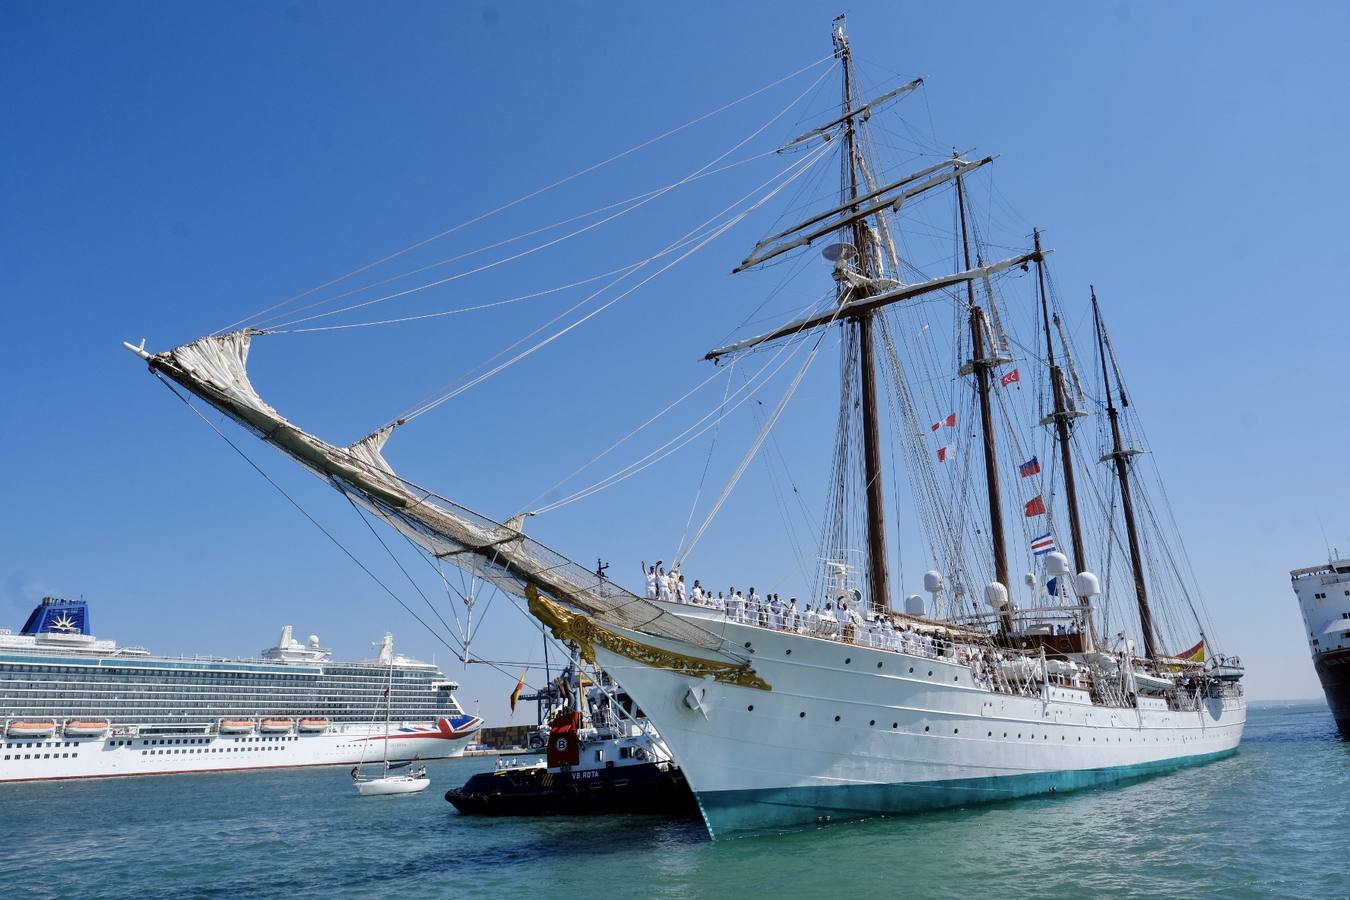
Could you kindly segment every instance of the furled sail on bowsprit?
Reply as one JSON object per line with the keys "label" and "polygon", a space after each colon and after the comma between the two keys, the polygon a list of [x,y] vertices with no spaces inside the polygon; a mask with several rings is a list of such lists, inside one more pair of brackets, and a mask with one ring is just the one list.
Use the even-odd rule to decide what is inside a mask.
{"label": "furled sail on bowsprit", "polygon": [[387,425],[348,447],[335,446],[295,426],[262,399],[247,377],[247,358],[255,329],[205,337],[168,351],[152,354],[132,345],[125,345],[144,359],[152,370],[217,408],[337,488],[358,505],[376,515],[436,557],[468,571],[510,593],[527,599],[536,591],[567,604],[602,622],[714,650],[722,644],[719,638],[579,566],[522,533],[523,515],[500,523],[440,497],[399,477],[380,452],[397,424]]}

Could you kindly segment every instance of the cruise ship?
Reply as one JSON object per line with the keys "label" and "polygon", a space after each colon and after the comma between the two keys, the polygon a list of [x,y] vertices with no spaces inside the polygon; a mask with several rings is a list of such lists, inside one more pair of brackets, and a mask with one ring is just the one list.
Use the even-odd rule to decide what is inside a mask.
{"label": "cruise ship", "polygon": [[[481,725],[480,718],[465,713],[454,696],[458,686],[433,665],[394,653],[392,636],[386,633],[375,658],[361,662],[336,662],[313,634],[302,644],[285,625],[277,644],[254,659],[154,656],[147,650],[93,637],[87,603],[46,597],[32,612],[19,634],[0,629],[0,724],[4,742],[0,758],[0,782],[7,782],[354,764],[383,758],[382,741],[389,741],[389,759],[432,759],[459,755]],[[386,726],[384,691],[390,686],[390,715]]]}
{"label": "cruise ship", "polygon": [[1350,740],[1350,558],[1330,560],[1322,565],[1291,570],[1292,586],[1299,601],[1314,665],[1337,725],[1343,736]]}

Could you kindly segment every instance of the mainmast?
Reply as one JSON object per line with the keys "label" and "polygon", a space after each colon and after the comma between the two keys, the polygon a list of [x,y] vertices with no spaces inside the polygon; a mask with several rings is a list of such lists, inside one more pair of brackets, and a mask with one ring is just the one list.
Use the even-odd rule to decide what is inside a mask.
{"label": "mainmast", "polygon": [[[858,329],[865,487],[870,600],[874,612],[885,612],[889,607],[888,588],[889,584],[884,517],[884,498],[882,478],[872,312],[865,310],[853,317]],[[852,208],[856,210],[859,196],[857,170],[856,126],[853,107],[853,60],[841,16],[834,23],[834,47],[843,69],[844,176],[842,190],[846,201],[852,201]],[[868,279],[874,278],[880,270],[874,258],[865,220],[857,217],[851,226],[859,273]],[[866,295],[868,288],[856,286],[849,289],[841,282],[840,301]]]}
{"label": "mainmast", "polygon": [[[971,368],[976,378],[980,406],[988,504],[996,582],[1003,587],[1005,602],[1008,598],[1009,578],[999,476],[997,464],[992,407],[990,395],[990,369],[998,363],[996,348],[991,346],[986,354],[984,338],[987,331],[985,312],[976,303],[973,281],[966,281],[972,344]],[[956,180],[959,218],[965,267],[971,269],[971,251],[966,219],[966,208],[963,176],[958,175]],[[1013,630],[1010,601],[1004,603],[1000,609],[1003,629],[1008,634]]]}
{"label": "mainmast", "polygon": [[[1113,450],[1102,459],[1113,459],[1119,484],[1135,586],[1141,630],[1147,658],[1152,660],[1157,658],[1152,618],[1143,571],[1142,556],[1134,511],[1128,471],[1128,459],[1141,451],[1124,448],[1119,423],[1119,413],[1114,403],[1106,354],[1104,333],[1094,287],[1091,298],[1109,420],[1112,432]],[[1128,404],[1118,380],[1116,388],[1120,391],[1122,404]]]}
{"label": "mainmast", "polygon": [[[1051,380],[1054,408],[1052,416],[1056,429],[1064,478],[1073,553],[1074,571],[1080,573],[1087,571],[1087,562],[1080,520],[1070,437],[1070,421],[1077,413],[1068,409],[1068,394],[1063,371],[1056,362],[1050,327],[1051,323],[1047,294],[1044,261],[1038,258],[1036,263],[1046,345],[1047,361]],[[1041,240],[1039,230],[1033,230],[1035,249],[1040,250]]]}

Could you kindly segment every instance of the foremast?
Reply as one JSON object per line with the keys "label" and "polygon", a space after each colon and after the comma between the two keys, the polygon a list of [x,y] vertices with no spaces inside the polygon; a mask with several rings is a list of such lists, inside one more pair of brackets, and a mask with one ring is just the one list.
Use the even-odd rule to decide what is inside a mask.
{"label": "foremast", "polygon": [[[852,317],[858,335],[866,510],[866,529],[868,556],[868,583],[872,609],[879,613],[889,609],[889,574],[885,528],[876,369],[872,310],[864,310]],[[836,56],[840,59],[843,75],[844,177],[841,191],[852,212],[858,212],[859,200],[858,165],[860,161],[857,144],[853,90],[854,73],[851,53],[842,15],[834,21],[833,39]],[[851,287],[844,281],[839,281],[838,298],[841,304],[851,297],[864,298],[871,292],[871,285],[880,274],[880,265],[869,237],[865,218],[854,217],[851,226],[858,270],[864,280]]]}

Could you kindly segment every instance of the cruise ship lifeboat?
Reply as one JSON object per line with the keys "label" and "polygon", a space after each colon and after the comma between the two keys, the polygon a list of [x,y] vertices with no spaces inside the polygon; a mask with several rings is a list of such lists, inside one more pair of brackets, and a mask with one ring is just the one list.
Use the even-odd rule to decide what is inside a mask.
{"label": "cruise ship lifeboat", "polygon": [[100,737],[106,734],[109,729],[109,722],[105,719],[70,719],[64,724],[63,732],[68,737]]}
{"label": "cruise ship lifeboat", "polygon": [[219,734],[249,734],[253,732],[255,727],[254,721],[249,719],[221,719],[219,725]]}
{"label": "cruise ship lifeboat", "polygon": [[14,720],[9,723],[6,732],[7,737],[26,739],[48,738],[54,735],[56,728],[56,723],[52,720]]}
{"label": "cruise ship lifeboat", "polygon": [[301,718],[298,724],[298,730],[303,733],[319,733],[325,731],[331,724],[328,718],[321,717]]}
{"label": "cruise ship lifeboat", "polygon": [[265,734],[274,734],[287,733],[291,731],[294,725],[293,720],[286,718],[264,718],[261,723],[260,731]]}

